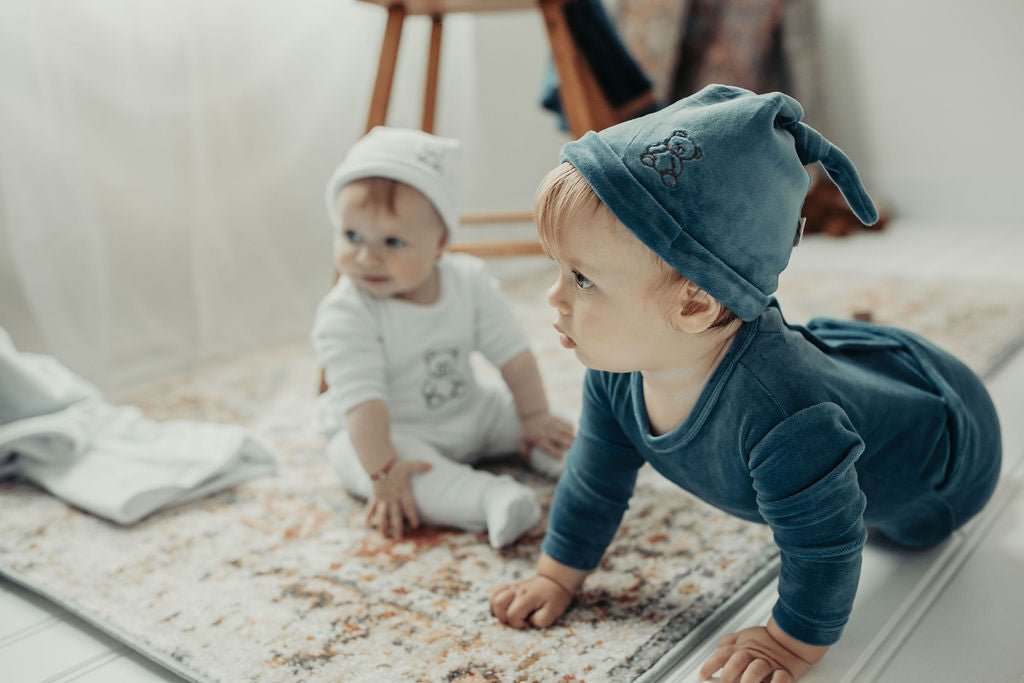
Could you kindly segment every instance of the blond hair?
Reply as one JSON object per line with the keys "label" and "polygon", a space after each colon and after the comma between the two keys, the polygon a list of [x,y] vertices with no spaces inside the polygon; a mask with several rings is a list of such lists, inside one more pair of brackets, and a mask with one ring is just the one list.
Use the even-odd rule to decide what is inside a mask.
{"label": "blond hair", "polygon": [[399,181],[390,178],[373,176],[354,179],[345,185],[363,187],[363,192],[357,201],[360,208],[381,207],[387,210],[392,215],[396,215],[396,197]]}
{"label": "blond hair", "polygon": [[[578,170],[567,161],[550,171],[542,180],[536,195],[534,215],[542,247],[549,256],[556,257],[560,251],[559,231],[570,219],[582,216],[591,216],[603,212],[613,219],[612,225],[621,225]],[[663,277],[656,289],[658,293],[667,293],[670,289],[675,293],[688,288],[699,295],[689,295],[683,314],[689,315],[704,309],[711,298],[707,293],[700,289],[652,250],[648,249],[652,262],[658,267]],[[723,306],[721,313],[712,324],[711,328],[723,327],[736,319],[735,314]]]}

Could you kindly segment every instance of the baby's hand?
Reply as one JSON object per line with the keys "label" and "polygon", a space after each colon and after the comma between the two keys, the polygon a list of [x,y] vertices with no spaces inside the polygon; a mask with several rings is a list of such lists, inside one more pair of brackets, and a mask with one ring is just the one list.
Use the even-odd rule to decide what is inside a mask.
{"label": "baby's hand", "polygon": [[490,600],[491,613],[500,621],[518,629],[524,629],[531,625],[540,628],[545,628],[553,623],[564,613],[571,601],[572,596],[568,590],[552,579],[542,575],[515,583],[498,587],[492,594]]}
{"label": "baby's hand", "polygon": [[535,414],[523,420],[521,452],[524,458],[529,459],[530,452],[536,447],[554,457],[560,459],[564,456],[565,451],[570,447],[575,437],[574,429],[571,423],[545,412]]}
{"label": "baby's hand", "polygon": [[385,476],[373,482],[373,492],[367,503],[366,524],[386,536],[396,539],[403,537],[404,521],[408,521],[410,528],[415,529],[419,527],[419,518],[412,492],[410,480],[412,475],[431,469],[431,464],[421,461],[395,461]]}
{"label": "baby's hand", "polygon": [[811,669],[812,663],[802,658],[778,642],[765,627],[751,627],[727,636],[720,641],[717,649],[700,670],[701,680],[707,680],[721,668],[720,683],[737,683],[748,681],[779,683],[794,683]]}

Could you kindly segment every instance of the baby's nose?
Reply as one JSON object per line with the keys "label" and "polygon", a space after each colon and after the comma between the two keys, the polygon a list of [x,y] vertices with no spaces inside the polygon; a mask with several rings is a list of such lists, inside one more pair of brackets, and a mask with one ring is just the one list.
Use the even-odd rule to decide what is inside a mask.
{"label": "baby's nose", "polygon": [[375,252],[371,247],[371,246],[364,243],[359,248],[356,255],[357,262],[362,263],[371,263],[377,260],[377,256]]}
{"label": "baby's nose", "polygon": [[564,286],[565,279],[560,273],[555,282],[547,292],[547,300],[550,306],[565,314],[569,313],[567,301],[564,295]]}

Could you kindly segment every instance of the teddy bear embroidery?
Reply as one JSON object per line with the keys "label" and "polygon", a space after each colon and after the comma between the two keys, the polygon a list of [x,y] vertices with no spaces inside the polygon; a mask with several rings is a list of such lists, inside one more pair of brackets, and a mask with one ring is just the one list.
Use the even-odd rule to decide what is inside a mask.
{"label": "teddy bear embroidery", "polygon": [[458,364],[459,350],[452,347],[430,349],[423,356],[427,376],[422,386],[422,394],[428,408],[435,409],[444,405],[461,394],[466,388],[466,382],[459,371]]}
{"label": "teddy bear embroidery", "polygon": [[417,159],[423,164],[431,168],[440,173],[443,171],[442,166],[442,153],[437,149],[427,146],[423,146],[417,154]]}
{"label": "teddy bear embroidery", "polygon": [[640,156],[641,163],[659,173],[662,182],[666,187],[675,188],[678,184],[678,179],[683,167],[683,162],[696,160],[701,157],[701,150],[689,137],[686,131],[677,130],[663,141],[649,145]]}

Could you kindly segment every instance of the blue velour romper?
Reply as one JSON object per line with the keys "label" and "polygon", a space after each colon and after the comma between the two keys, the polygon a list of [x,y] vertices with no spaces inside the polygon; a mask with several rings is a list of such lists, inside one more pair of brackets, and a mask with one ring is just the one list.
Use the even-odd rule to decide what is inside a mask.
{"label": "blue velour romper", "polygon": [[961,362],[922,338],[902,330],[860,322],[816,319],[804,327],[787,324],[774,300],[760,316],[743,324],[688,418],[669,433],[653,437],[648,426],[640,374],[587,371],[579,431],[554,498],[542,550],[557,561],[582,570],[594,570],[615,534],[633,489],[638,468],[646,461],[671,481],[709,503],[743,519],[769,524],[781,552],[779,597],[772,614],[776,622],[788,635],[811,645],[829,645],[838,640],[849,614],[857,586],[866,528],[873,527],[897,543],[919,548],[940,542],[982,508],[994,490],[1000,471],[1001,441],[996,411],[979,378]]}

